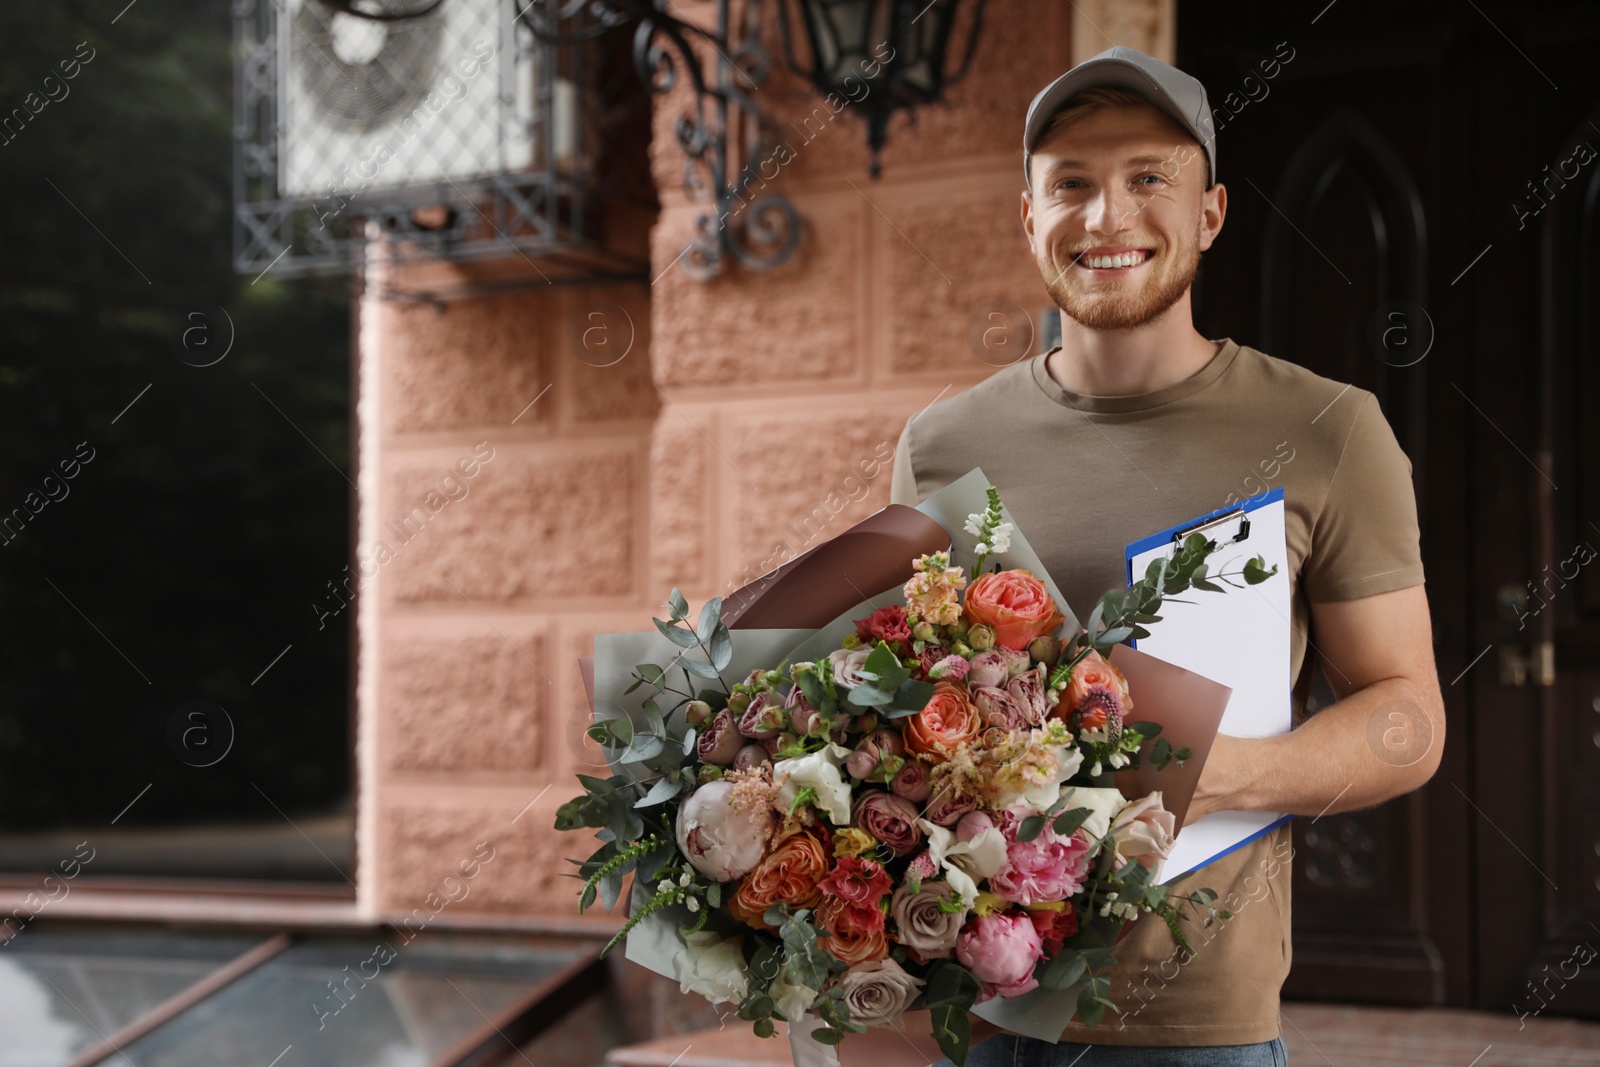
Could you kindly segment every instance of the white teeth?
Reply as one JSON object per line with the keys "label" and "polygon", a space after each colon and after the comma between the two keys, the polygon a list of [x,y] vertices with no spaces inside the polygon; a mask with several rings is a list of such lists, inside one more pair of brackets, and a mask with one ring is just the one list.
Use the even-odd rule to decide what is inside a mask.
{"label": "white teeth", "polygon": [[1080,258],[1080,262],[1089,267],[1100,269],[1111,269],[1131,266],[1141,262],[1147,257],[1145,252],[1140,251],[1120,254],[1114,256],[1085,256]]}

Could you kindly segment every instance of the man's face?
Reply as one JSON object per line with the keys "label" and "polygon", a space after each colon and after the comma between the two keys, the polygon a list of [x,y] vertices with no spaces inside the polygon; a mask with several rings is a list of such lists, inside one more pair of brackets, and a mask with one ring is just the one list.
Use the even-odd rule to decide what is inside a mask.
{"label": "man's face", "polygon": [[1022,221],[1047,289],[1062,311],[1088,328],[1100,330],[1134,329],[1158,317],[1184,296],[1193,281],[1201,252],[1209,248],[1221,226],[1226,194],[1220,185],[1206,191],[1206,157],[1201,147],[1155,106],[1099,107],[1046,136],[1031,156],[1031,189],[1023,194]]}

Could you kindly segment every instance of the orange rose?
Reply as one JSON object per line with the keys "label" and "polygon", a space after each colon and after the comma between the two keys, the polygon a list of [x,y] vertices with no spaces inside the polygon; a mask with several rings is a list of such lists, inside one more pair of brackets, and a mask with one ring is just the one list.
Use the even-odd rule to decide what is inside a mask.
{"label": "orange rose", "polygon": [[983,727],[983,721],[969,699],[965,686],[961,682],[941,681],[936,684],[932,695],[922,710],[906,718],[904,732],[906,746],[911,752],[928,755],[935,762],[947,761],[958,746],[975,740]]}
{"label": "orange rose", "polygon": [[1056,629],[1065,620],[1043,582],[1025,570],[1009,570],[996,573],[985,573],[972,582],[966,593],[965,612],[970,621],[987,624],[995,628],[997,645],[1013,649],[1025,649],[1033,639]]}
{"label": "orange rose", "polygon": [[[816,907],[816,920],[830,933],[818,939],[819,945],[836,958],[851,965],[882,960],[888,956],[889,948],[883,913],[875,907],[861,908],[852,907],[841,898],[828,896]],[[876,922],[871,921],[875,914]]]}
{"label": "orange rose", "polygon": [[1080,726],[1090,729],[1102,729],[1107,725],[1108,710],[1115,710],[1124,721],[1132,709],[1127,679],[1119,669],[1095,651],[1091,652],[1073,668],[1071,680],[1062,700],[1057,706],[1058,717],[1070,714],[1084,704],[1085,699],[1098,689],[1109,693],[1113,699],[1096,701],[1093,709],[1087,709]]}
{"label": "orange rose", "polygon": [[730,909],[737,919],[757,928],[771,929],[762,917],[767,908],[781,902],[797,907],[813,907],[822,897],[818,884],[828,871],[829,863],[828,849],[817,837],[807,831],[797,831],[777,842],[772,849],[740,883],[729,903]]}

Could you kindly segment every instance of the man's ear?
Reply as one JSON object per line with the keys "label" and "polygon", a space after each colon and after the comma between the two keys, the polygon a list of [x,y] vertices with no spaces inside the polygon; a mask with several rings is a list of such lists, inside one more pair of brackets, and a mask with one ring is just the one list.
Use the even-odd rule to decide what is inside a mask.
{"label": "man's ear", "polygon": [[1218,182],[1211,189],[1202,191],[1202,199],[1198,248],[1202,252],[1208,250],[1220,232],[1225,218],[1227,202],[1226,187]]}
{"label": "man's ear", "polygon": [[1025,188],[1021,194],[1021,202],[1020,206],[1022,226],[1031,250],[1034,250],[1035,237],[1031,201],[1031,190]]}

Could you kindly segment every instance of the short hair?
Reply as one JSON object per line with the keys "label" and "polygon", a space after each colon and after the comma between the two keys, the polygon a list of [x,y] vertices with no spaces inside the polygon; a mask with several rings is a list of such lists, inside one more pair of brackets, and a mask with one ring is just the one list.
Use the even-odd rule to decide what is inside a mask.
{"label": "short hair", "polygon": [[[1069,97],[1051,117],[1039,136],[1036,144],[1042,144],[1056,131],[1083,116],[1104,107],[1127,107],[1146,106],[1154,108],[1175,125],[1179,124],[1145,96],[1132,90],[1101,86],[1081,90]],[[1207,177],[1206,189],[1215,183],[1211,178],[1209,156],[1203,156]],[[1203,150],[1204,146],[1187,131],[1183,131],[1186,138]],[[1029,178],[1031,186],[1031,162]]]}

